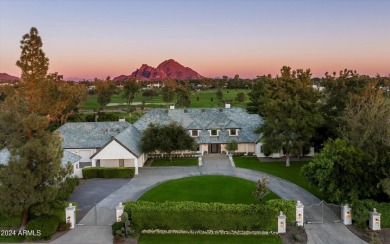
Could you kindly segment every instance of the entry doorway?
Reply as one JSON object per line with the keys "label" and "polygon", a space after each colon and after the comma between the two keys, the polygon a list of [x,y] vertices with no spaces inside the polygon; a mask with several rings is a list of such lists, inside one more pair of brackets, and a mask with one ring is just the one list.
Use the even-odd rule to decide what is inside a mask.
{"label": "entry doorway", "polygon": [[208,144],[208,152],[211,153],[221,153],[221,144]]}

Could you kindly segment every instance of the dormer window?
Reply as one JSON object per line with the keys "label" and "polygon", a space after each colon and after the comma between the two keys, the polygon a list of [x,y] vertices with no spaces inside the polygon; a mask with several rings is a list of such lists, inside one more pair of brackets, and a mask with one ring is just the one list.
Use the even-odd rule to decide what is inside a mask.
{"label": "dormer window", "polygon": [[197,130],[191,130],[191,136],[194,137],[198,137],[199,135],[199,131]]}
{"label": "dormer window", "polygon": [[232,136],[237,136],[238,134],[238,130],[236,129],[229,129],[229,135]]}
{"label": "dormer window", "polygon": [[213,129],[215,130],[210,130],[210,136],[218,136],[218,130],[217,130]]}

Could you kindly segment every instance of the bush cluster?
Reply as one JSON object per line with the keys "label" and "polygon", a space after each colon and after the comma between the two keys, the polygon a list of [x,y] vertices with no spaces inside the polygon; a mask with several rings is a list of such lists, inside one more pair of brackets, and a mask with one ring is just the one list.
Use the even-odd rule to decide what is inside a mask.
{"label": "bush cluster", "polygon": [[68,177],[62,184],[60,189],[58,191],[57,195],[58,195],[57,199],[65,201],[71,194],[74,190],[79,184],[79,182],[78,178],[70,177]]}
{"label": "bush cluster", "polygon": [[83,171],[83,176],[85,179],[98,178],[133,178],[135,173],[135,172],[134,168],[119,167],[115,168],[94,167],[90,167],[86,168],[83,168],[82,173]]}
{"label": "bush cluster", "polygon": [[125,210],[129,215],[131,220],[143,229],[181,230],[237,230],[260,231],[271,231],[277,229],[277,217],[280,210],[285,213],[290,224],[295,221],[295,202],[286,200],[272,200],[266,203],[256,205],[213,203],[185,202],[169,202],[159,203],[139,201],[135,202],[129,202],[125,204]]}
{"label": "bush cluster", "polygon": [[372,212],[375,207],[377,210],[381,215],[381,227],[384,228],[389,228],[390,226],[390,203],[386,202],[377,202],[373,200],[359,200],[354,203],[352,207],[353,214],[352,218],[358,228],[363,229],[367,227],[369,222],[369,212]]}
{"label": "bush cluster", "polygon": [[29,221],[26,227],[26,230],[35,231],[36,234],[38,230],[40,231],[40,235],[30,235],[26,237],[29,240],[33,240],[50,239],[50,238],[56,231],[59,224],[59,219],[55,216],[41,216],[39,217]]}

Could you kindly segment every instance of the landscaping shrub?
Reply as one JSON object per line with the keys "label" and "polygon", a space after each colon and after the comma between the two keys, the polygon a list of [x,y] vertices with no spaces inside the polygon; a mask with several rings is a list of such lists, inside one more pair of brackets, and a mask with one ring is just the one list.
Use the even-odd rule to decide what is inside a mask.
{"label": "landscaping shrub", "polygon": [[20,226],[22,218],[22,215],[16,216],[8,216],[5,214],[0,213],[0,230],[2,227],[7,228],[15,228]]}
{"label": "landscaping shrub", "polygon": [[386,202],[377,202],[373,200],[359,200],[354,203],[352,207],[353,217],[355,224],[358,228],[363,229],[367,227],[369,219],[369,212],[373,212],[373,208],[377,208],[377,212],[381,213],[381,227],[384,228],[390,228],[390,203]]}
{"label": "landscaping shrub", "polygon": [[82,173],[83,171],[83,176],[85,179],[98,178],[133,178],[135,172],[134,168],[129,168],[121,167],[113,168],[93,167],[89,167],[87,168],[83,168]]}
{"label": "landscaping shrub", "polygon": [[66,221],[63,221],[59,222],[57,229],[59,231],[61,231],[70,230],[71,224],[69,223],[64,222]]}
{"label": "landscaping shrub", "polygon": [[115,237],[117,234],[117,232],[119,229],[120,231],[123,226],[124,228],[124,223],[122,222],[115,222],[112,226],[112,233]]}
{"label": "landscaping shrub", "polygon": [[[285,211],[288,215],[290,219],[295,218],[295,214],[291,217],[291,212],[295,211],[295,203],[292,201],[285,201],[291,203],[282,203],[283,199],[278,201],[274,201],[270,204],[266,203],[256,205],[236,204],[210,203],[186,202],[170,202],[158,203],[138,201],[136,202],[129,202],[125,204],[125,210],[129,215],[131,220],[141,227],[141,229],[162,229],[167,230],[171,229],[178,230],[248,230],[252,231],[256,230],[269,231],[277,229],[277,217],[280,210]],[[278,207],[282,207],[282,209],[275,209]]]}
{"label": "landscaping shrub", "polygon": [[26,238],[29,240],[33,240],[50,239],[51,236],[56,232],[59,222],[58,218],[55,216],[40,216],[40,217],[33,219],[29,221],[26,227],[26,230],[33,231],[37,234],[38,229],[40,231],[40,235],[28,235]]}
{"label": "landscaping shrub", "polygon": [[78,178],[72,177],[68,177],[62,184],[60,189],[58,190],[57,197],[58,200],[62,200],[65,201],[71,194],[74,190],[79,184],[79,182]]}

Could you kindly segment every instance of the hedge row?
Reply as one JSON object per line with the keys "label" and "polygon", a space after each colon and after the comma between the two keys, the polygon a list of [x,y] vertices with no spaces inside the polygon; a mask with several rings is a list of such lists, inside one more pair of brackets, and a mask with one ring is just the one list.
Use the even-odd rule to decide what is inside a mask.
{"label": "hedge row", "polygon": [[99,178],[133,178],[135,173],[135,169],[134,168],[120,167],[113,168],[97,167],[89,167],[87,168],[83,168],[82,172],[83,174],[84,179]]}
{"label": "hedge row", "polygon": [[377,210],[381,215],[381,227],[384,228],[390,228],[390,203],[386,202],[377,202],[373,200],[359,200],[354,204],[352,208],[353,214],[353,219],[358,227],[363,228],[364,228],[368,225],[369,217],[369,212],[372,212],[375,207]]}
{"label": "hedge row", "polygon": [[[33,232],[37,235],[29,235],[25,238],[28,240],[33,240],[50,239],[51,236],[56,233],[59,222],[58,218],[55,216],[41,216],[39,217],[29,221],[26,227],[26,230],[35,231]],[[39,231],[40,233],[37,232]]]}
{"label": "hedge row", "polygon": [[263,204],[254,205],[236,204],[212,203],[186,202],[169,202],[159,203],[139,201],[135,202],[129,202],[125,204],[125,211],[129,214],[129,218],[142,229],[185,230],[232,230],[269,231],[276,230],[277,226],[277,217],[280,211],[286,212],[288,223],[292,224],[295,220],[295,201],[277,200],[271,200]]}

